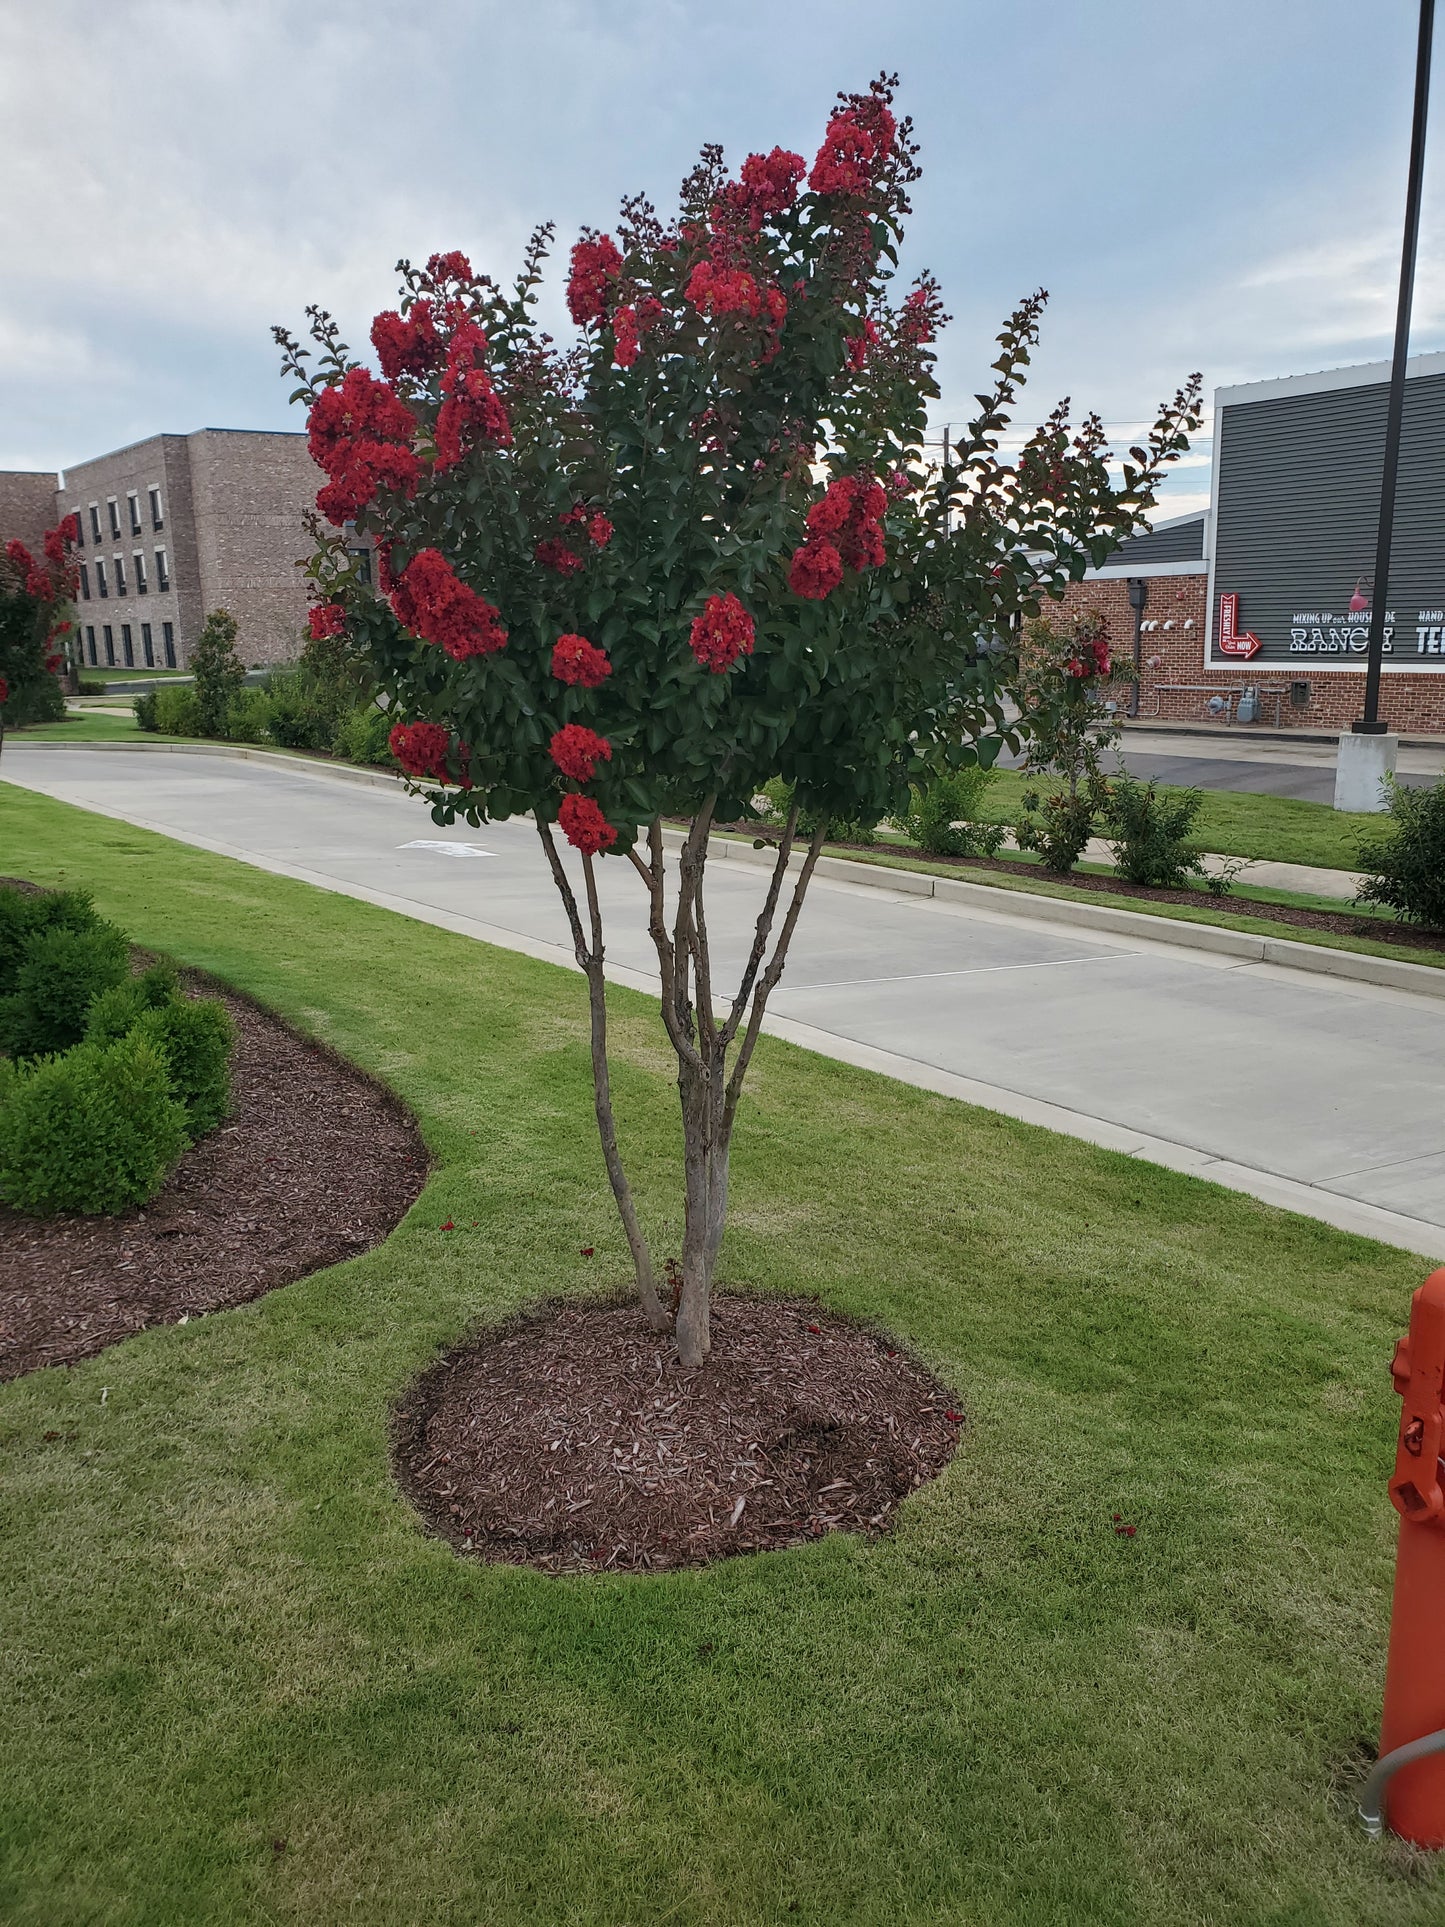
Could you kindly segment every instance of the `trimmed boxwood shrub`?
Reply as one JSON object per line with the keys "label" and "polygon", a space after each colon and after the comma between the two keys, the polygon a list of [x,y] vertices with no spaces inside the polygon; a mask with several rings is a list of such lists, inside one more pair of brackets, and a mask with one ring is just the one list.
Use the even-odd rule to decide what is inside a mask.
{"label": "trimmed boxwood shrub", "polygon": [[68,1050],[85,1036],[90,1005],[97,996],[125,979],[129,973],[128,948],[123,932],[98,918],[90,928],[76,929],[60,926],[33,931],[26,942],[11,994],[0,998],[0,1049],[17,1058]]}
{"label": "trimmed boxwood shrub", "polygon": [[89,1009],[85,1034],[88,1041],[109,1042],[124,1036],[148,1010],[162,1007],[178,994],[178,980],[175,966],[162,960],[139,975],[129,977],[99,995]]}
{"label": "trimmed boxwood shrub", "polygon": [[114,1215],[154,1198],[188,1142],[184,1109],[172,1094],[170,1068],[156,1042],[138,1029],[110,1043],[84,1042],[62,1056],[6,1067],[0,1078],[0,1199],[14,1208],[34,1214],[65,1212]]}
{"label": "trimmed boxwood shrub", "polygon": [[162,733],[179,736],[200,737],[203,733],[199,703],[193,688],[185,684],[166,684],[155,690],[152,727]]}
{"label": "trimmed boxwood shrub", "polygon": [[228,1112],[230,1097],[229,1060],[234,1034],[229,1014],[219,1000],[192,1000],[178,997],[143,1013],[130,1034],[145,1037],[159,1049],[167,1065],[172,1093],[185,1110],[188,1134],[194,1142],[216,1128]]}
{"label": "trimmed boxwood shrub", "polygon": [[77,930],[93,928],[100,920],[88,892],[83,891],[27,892],[7,886],[0,888],[0,996],[14,991],[16,978],[28,941],[37,931],[57,926]]}

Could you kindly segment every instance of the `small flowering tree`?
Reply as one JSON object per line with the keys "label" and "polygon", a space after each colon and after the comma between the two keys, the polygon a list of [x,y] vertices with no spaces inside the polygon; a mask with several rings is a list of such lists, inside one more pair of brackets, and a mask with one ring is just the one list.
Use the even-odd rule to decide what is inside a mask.
{"label": "small flowering tree", "polygon": [[70,604],[76,589],[76,572],[68,554],[79,533],[77,519],[72,513],[44,535],[41,556],[37,559],[18,538],[7,543],[0,561],[0,749],[8,722],[37,720],[48,714],[64,715],[64,703],[54,679],[65,667],[65,641],[71,631]]}
{"label": "small flowering tree", "polygon": [[1057,874],[1068,874],[1082,857],[1108,794],[1102,765],[1103,751],[1117,742],[1120,722],[1105,698],[1114,672],[1107,624],[1101,612],[1090,608],[1060,624],[1040,617],[1027,623],[1019,689],[1025,713],[1032,719],[1026,764],[1031,777],[1053,776],[1056,786],[1045,796],[1032,786],[1025,793],[1016,835],[1019,848],[1038,852],[1045,867]]}
{"label": "small flowering tree", "polygon": [[[780,148],[747,157],[735,178],[707,147],[668,223],[641,197],[624,203],[614,235],[587,231],[572,250],[566,296],[579,336],[564,350],[539,330],[533,313],[551,228],[534,235],[514,289],[504,290],[454,252],[400,267],[402,298],[370,331],[381,378],[352,358],[325,312],[310,310],[313,351],[276,330],[321,469],[320,517],[375,538],[378,590],[367,588],[346,536],[317,525],[315,634],[344,627],[394,705],[393,752],[439,822],[533,816],[589,984],[596,1107],[602,1145],[647,1315],[693,1367],[708,1354],[710,1292],[725,1222],[729,1152],[743,1082],[831,817],[874,820],[907,807],[910,778],[993,759],[1011,732],[1007,699],[1018,688],[1018,623],[1137,528],[1196,417],[1197,382],[1176,397],[1114,485],[1096,418],[1075,432],[1057,411],[1013,465],[998,450],[1039,323],[1043,294],[1025,301],[1000,335],[995,384],[949,464],[927,466],[923,440],[943,304],[927,275],[897,300],[890,284],[917,153],[886,78],[838,102],[813,163]],[[659,962],[663,1020],[678,1061],[685,1169],[682,1280],[675,1305],[663,1304],[619,1150],[609,1091],[603,927],[596,868],[604,855],[631,867]],[[750,817],[763,783],[780,775],[793,795],[739,982],[726,994],[715,978],[704,893],[713,826]]]}

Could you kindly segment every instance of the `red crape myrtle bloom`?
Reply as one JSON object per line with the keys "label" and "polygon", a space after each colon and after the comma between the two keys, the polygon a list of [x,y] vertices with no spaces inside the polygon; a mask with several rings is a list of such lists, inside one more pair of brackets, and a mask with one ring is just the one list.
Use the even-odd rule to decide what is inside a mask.
{"label": "red crape myrtle bloom", "polygon": [[431,282],[438,285],[450,282],[469,284],[475,279],[468,257],[458,249],[442,253],[435,253],[428,259],[426,273]]}
{"label": "red crape myrtle bloom", "polygon": [[422,378],[442,367],[446,354],[446,343],[436,329],[433,305],[428,300],[417,300],[405,317],[395,311],[384,311],[375,317],[371,330],[371,339],[386,380],[393,382],[403,376]]}
{"label": "red crape myrtle bloom", "polygon": [[617,308],[612,320],[614,339],[614,360],[619,367],[630,368],[637,360],[640,350],[640,325],[635,307],[629,305]]}
{"label": "red crape myrtle bloom", "polygon": [[841,557],[833,543],[823,538],[812,538],[797,550],[792,557],[789,576],[789,586],[793,593],[809,599],[821,600],[841,583],[843,575]]}
{"label": "red crape myrtle bloom", "polygon": [[559,637],[551,656],[551,674],[565,684],[595,689],[607,679],[611,672],[611,663],[606,653],[580,634],[566,633]]}
{"label": "red crape myrtle bloom", "polygon": [[320,640],[341,634],[345,627],[345,610],[341,603],[333,601],[311,606],[308,615],[308,635],[313,640]]}
{"label": "red crape myrtle bloom", "polygon": [[617,281],[623,264],[621,255],[610,235],[586,235],[573,246],[567,292],[567,303],[573,320],[580,326],[604,319],[610,288]]}
{"label": "red crape myrtle bloom", "polygon": [[695,266],[688,281],[686,292],[688,301],[701,312],[715,318],[724,314],[737,312],[757,316],[764,306],[755,277],[743,270],[719,266],[706,258]]}
{"label": "red crape myrtle bloom", "polygon": [[498,609],[459,580],[439,550],[427,549],[415,556],[394,582],[389,596],[394,612],[403,625],[426,640],[440,646],[457,661],[493,653],[504,647],[509,636],[500,622]]}
{"label": "red crape myrtle bloom", "polygon": [[613,523],[605,516],[599,512],[592,515],[587,522],[588,539],[597,547],[605,547],[609,543],[614,532]]}
{"label": "red crape myrtle bloom", "polygon": [[63,518],[57,527],[44,533],[43,549],[46,559],[57,566],[65,564],[67,546],[73,544],[78,540],[79,528],[78,517],[72,512]]}
{"label": "red crape myrtle bloom", "polygon": [[436,473],[457,464],[465,451],[481,438],[504,446],[511,445],[512,433],[508,415],[482,363],[488,345],[486,333],[472,321],[462,320],[455,329],[447,353],[446,368],[441,385],[444,398],[435,427]]}
{"label": "red crape myrtle bloom", "polygon": [[604,854],[617,840],[617,831],[606,819],[596,801],[589,797],[570,793],[562,799],[558,813],[558,821],[568,841],[585,855]]}
{"label": "red crape myrtle bloom", "polygon": [[755,234],[768,216],[783,212],[795,203],[799,185],[806,171],[806,163],[801,156],[776,146],[768,155],[752,154],[744,161],[738,182],[729,184],[723,191],[721,198],[723,208],[741,219]]}
{"label": "red crape myrtle bloom", "polygon": [[809,186],[817,193],[855,196],[869,193],[876,175],[893,147],[897,125],[889,109],[875,97],[838,112],[830,120],[809,176]]}
{"label": "red crape myrtle bloom", "polygon": [[690,635],[690,647],[697,661],[715,674],[725,673],[743,655],[751,654],[754,648],[755,630],[753,619],[735,595],[730,592],[710,597],[702,612],[693,622]]}
{"label": "red crape myrtle bloom", "polygon": [[2,676],[0,676],[0,706],[2,706],[8,701],[9,693],[9,688],[8,681]]}
{"label": "red crape myrtle bloom", "polygon": [[451,749],[451,734],[443,725],[427,722],[398,724],[391,729],[388,740],[392,754],[405,772],[417,778],[429,777],[444,782],[449,781],[447,764]]}
{"label": "red crape myrtle bloom", "polygon": [[583,559],[578,555],[560,538],[553,537],[544,539],[536,544],[534,551],[535,558],[538,563],[564,576],[570,575],[583,567]]}
{"label": "red crape myrtle bloom", "polygon": [[417,420],[386,384],[378,381],[363,368],[350,368],[341,383],[319,394],[308,417],[308,445],[313,458],[331,479],[318,493],[317,506],[337,527],[352,519],[373,500],[379,487],[393,488],[408,497],[414,495],[422,470],[412,445]]}
{"label": "red crape myrtle bloom", "polygon": [[591,781],[599,760],[611,760],[612,749],[609,741],[584,725],[568,724],[554,734],[548,747],[553,761],[563,774],[579,782]]}

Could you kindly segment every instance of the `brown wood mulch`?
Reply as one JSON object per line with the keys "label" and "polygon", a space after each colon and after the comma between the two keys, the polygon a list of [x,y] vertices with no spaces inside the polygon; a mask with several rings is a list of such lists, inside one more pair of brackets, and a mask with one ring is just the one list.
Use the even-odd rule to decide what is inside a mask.
{"label": "brown wood mulch", "polygon": [[457,1348],[420,1378],[395,1413],[393,1464],[398,1481],[432,1528],[461,1552],[489,1561],[566,1571],[650,1571],[699,1566],[717,1558],[798,1545],[835,1529],[879,1533],[908,1494],[943,1470],[955,1452],[964,1416],[943,1384],[897,1345],[808,1303],[726,1295],[714,1299],[712,1353],[699,1371],[681,1369],[669,1338],[652,1333],[635,1305],[554,1303]]}
{"label": "brown wood mulch", "polygon": [[88,1357],[142,1329],[236,1306],[380,1243],[423,1189],[427,1157],[416,1126],[397,1099],[355,1067],[230,991],[188,972],[186,989],[224,1000],[236,1027],[232,1116],[184,1157],[151,1205],[123,1216],[33,1218],[0,1206],[0,1381]]}

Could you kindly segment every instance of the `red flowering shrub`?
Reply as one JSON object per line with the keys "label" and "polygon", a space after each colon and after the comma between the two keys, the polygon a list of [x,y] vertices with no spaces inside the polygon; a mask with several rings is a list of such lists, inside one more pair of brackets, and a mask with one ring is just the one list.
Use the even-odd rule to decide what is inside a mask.
{"label": "red flowering shrub", "polygon": [[551,656],[551,672],[556,679],[566,684],[593,689],[599,688],[611,673],[611,664],[605,652],[597,648],[583,636],[569,633],[559,637]]}
{"label": "red flowering shrub", "polygon": [[755,629],[753,620],[736,596],[730,592],[710,597],[702,613],[691,623],[690,648],[698,662],[716,674],[724,673],[742,656],[751,654],[754,647]]}
{"label": "red flowering shrub", "polygon": [[562,798],[558,812],[558,822],[568,842],[587,857],[604,853],[617,842],[618,832],[608,821],[596,801],[589,797],[570,792]]}
{"label": "red flowering shrub", "polygon": [[[686,1362],[702,1358],[737,1090],[796,915],[781,900],[800,823],[873,822],[909,807],[912,784],[971,760],[985,765],[1035,723],[1019,662],[1020,623],[1141,528],[1159,472],[1181,449],[1196,406],[1191,390],[1163,409],[1142,461],[1111,481],[1097,424],[1072,432],[1054,416],[1006,463],[998,453],[1039,328],[1042,295],[1023,301],[990,354],[997,380],[941,469],[923,439],[937,391],[934,342],[947,317],[929,276],[900,291],[893,279],[917,152],[886,77],[836,103],[811,170],[785,149],[748,155],[733,178],[717,149],[705,149],[668,221],[642,196],[625,202],[612,233],[583,232],[564,277],[576,338],[556,346],[533,312],[552,230],[537,231],[512,293],[453,255],[403,269],[400,301],[372,330],[386,383],[354,365],[328,316],[314,315],[315,360],[283,334],[287,369],[310,402],[312,447],[328,478],[318,504],[377,543],[380,594],[359,580],[352,535],[325,535],[311,566],[320,598],[345,604],[347,630],[397,711],[470,746],[464,764],[404,735],[405,755],[429,776],[437,821],[533,818],[592,987],[594,1026],[605,1023],[601,911],[592,864],[611,850],[642,872],[680,1083],[689,1170],[678,1337]],[[800,807],[783,832],[760,958],[729,1007],[710,971],[702,897],[710,828],[754,813],[753,796],[780,776]],[[667,1319],[656,1293],[600,1083],[598,1125],[650,1317]],[[674,890],[668,878],[663,816],[690,822]],[[824,832],[818,829],[796,888],[804,890]],[[1064,700],[1051,684],[1039,712]]]}
{"label": "red flowering shrub", "polygon": [[399,621],[422,638],[441,647],[458,662],[499,651],[508,643],[507,631],[498,621],[499,610],[462,582],[439,551],[431,547],[417,554],[396,580],[389,599]]}
{"label": "red flowering shrub", "polygon": [[397,762],[406,773],[418,778],[432,778],[440,782],[448,782],[448,764],[452,747],[451,732],[443,726],[423,721],[411,724],[396,724],[390,732],[388,739],[390,749]]}
{"label": "red flowering shrub", "polygon": [[308,634],[311,639],[319,641],[342,634],[345,628],[345,606],[337,600],[312,605],[308,613]]}
{"label": "red flowering shrub", "polygon": [[597,762],[612,759],[612,746],[605,738],[583,725],[568,724],[552,736],[549,746],[551,759],[563,774],[579,782],[590,782],[594,776]]}
{"label": "red flowering shrub", "polygon": [[6,727],[64,718],[65,698],[55,677],[65,666],[64,639],[73,632],[68,609],[76,589],[77,570],[68,552],[78,533],[77,518],[71,513],[43,535],[40,559],[19,538],[6,541],[0,563],[0,743]]}
{"label": "red flowering shrub", "polygon": [[572,318],[580,327],[605,318],[611,291],[622,270],[622,257],[610,235],[585,236],[573,246],[567,291],[567,303]]}

